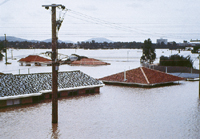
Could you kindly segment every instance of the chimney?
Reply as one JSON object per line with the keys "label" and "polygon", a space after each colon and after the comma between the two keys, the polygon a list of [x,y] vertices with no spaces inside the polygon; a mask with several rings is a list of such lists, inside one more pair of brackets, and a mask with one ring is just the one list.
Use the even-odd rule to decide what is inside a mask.
{"label": "chimney", "polygon": [[126,70],[124,70],[124,81],[128,80],[126,78]]}

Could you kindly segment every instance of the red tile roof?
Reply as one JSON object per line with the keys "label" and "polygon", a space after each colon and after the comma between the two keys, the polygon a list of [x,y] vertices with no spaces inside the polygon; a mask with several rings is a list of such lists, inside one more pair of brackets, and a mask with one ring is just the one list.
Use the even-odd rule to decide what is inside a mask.
{"label": "red tile roof", "polygon": [[51,62],[51,60],[37,55],[30,55],[26,57],[19,60],[19,62],[39,62],[46,63]]}
{"label": "red tile roof", "polygon": [[166,73],[151,69],[143,67],[140,67],[138,68],[115,74],[105,77],[98,79],[104,81],[106,84],[106,82],[111,83],[118,83],[129,84],[136,85],[153,86],[159,84],[171,83],[172,82],[182,80],[186,80],[183,78],[179,78],[181,77],[171,75]]}
{"label": "red tile roof", "polygon": [[99,60],[91,58],[82,58],[81,60],[77,60],[72,62],[71,65],[93,65],[91,66],[100,65],[109,65],[109,63],[103,62]]}

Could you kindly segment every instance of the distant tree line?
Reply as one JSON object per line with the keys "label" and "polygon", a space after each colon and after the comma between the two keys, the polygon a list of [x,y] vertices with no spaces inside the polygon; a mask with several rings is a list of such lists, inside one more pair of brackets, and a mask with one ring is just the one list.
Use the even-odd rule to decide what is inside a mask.
{"label": "distant tree line", "polygon": [[193,67],[193,61],[192,61],[190,56],[189,55],[186,57],[181,56],[177,54],[176,55],[172,55],[168,57],[164,56],[161,56],[160,59],[159,65],[162,66],[180,66],[189,67]]}
{"label": "distant tree line", "polygon": [[142,47],[143,43],[139,42],[134,42],[136,41],[130,42],[108,42],[110,43],[106,42],[100,43],[96,42],[93,40],[90,42],[77,42],[77,46],[80,48],[87,49],[140,49]]}
{"label": "distant tree line", "polygon": [[182,45],[178,44],[174,41],[173,42],[169,42],[166,44],[163,42],[159,44],[156,44],[156,49],[168,49],[172,50],[181,49],[185,49],[187,47],[191,47],[191,46],[195,48],[196,47],[200,47],[200,46],[197,45],[193,46],[190,44],[186,42],[188,41],[184,41],[184,43]]}
{"label": "distant tree line", "polygon": [[[63,43],[65,42],[58,43],[58,49],[78,48],[89,49],[141,49],[144,43],[142,42],[134,42],[136,41],[128,42],[106,42],[98,43],[100,42],[95,42],[95,40],[90,41],[92,42],[86,41],[85,43],[85,41],[74,43]],[[9,41],[7,42],[7,46],[8,48],[21,49],[49,49],[53,48],[51,47],[52,43],[50,42],[40,42],[18,41],[12,42],[14,41]],[[168,43],[167,45],[163,44],[165,43],[157,44],[152,43],[152,46],[157,49],[183,49],[184,47],[177,45],[176,42],[171,42],[173,43]],[[4,41],[0,41],[0,43],[3,42],[4,44]]]}
{"label": "distant tree line", "polygon": [[[90,42],[78,42],[75,44],[71,43],[67,43],[61,42],[63,43],[58,43],[58,49],[73,48],[93,49],[126,49],[136,49],[134,48],[140,49],[142,47],[143,43],[139,42],[109,42],[111,43],[105,42],[101,43],[95,42],[94,40]],[[8,48],[21,49],[51,49],[52,42],[30,42],[26,41],[18,42],[19,41],[14,42],[10,41],[12,42],[8,42],[7,45]]]}
{"label": "distant tree line", "polygon": [[[18,41],[14,42],[12,41],[8,41],[7,44],[7,48],[22,49],[51,49],[52,43],[50,42],[32,42],[24,41],[20,42]],[[70,48],[73,44],[68,43],[64,44],[66,43],[59,43],[59,45],[58,43],[59,47],[66,48]],[[5,41],[0,41],[0,43],[3,42]]]}
{"label": "distant tree line", "polygon": [[168,49],[172,50],[181,49],[186,49],[184,48],[188,46],[180,46],[175,42],[169,42],[166,44],[163,42],[159,44],[156,44],[156,48],[159,49]]}

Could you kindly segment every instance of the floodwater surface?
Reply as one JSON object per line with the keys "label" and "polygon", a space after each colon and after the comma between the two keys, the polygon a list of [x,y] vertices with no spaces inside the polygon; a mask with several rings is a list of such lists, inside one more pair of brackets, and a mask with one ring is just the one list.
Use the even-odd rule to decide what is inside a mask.
{"label": "floodwater surface", "polygon": [[130,87],[115,86],[107,85],[101,89],[99,94],[75,97],[59,100],[58,105],[59,109],[58,124],[51,124],[51,102],[49,101],[37,104],[0,109],[0,135],[1,138],[77,138],[88,138],[92,139],[97,138],[146,138],[144,139],[152,138],[156,139],[163,138],[177,139],[178,138],[186,139],[191,138],[198,139],[200,134],[200,102],[198,98],[198,82],[187,82],[183,81],[178,85],[147,89]]}
{"label": "floodwater surface", "polygon": [[[79,96],[68,98],[59,99],[58,104],[58,124],[51,124],[51,118],[52,108],[50,100],[36,104],[25,105],[5,108],[0,108],[0,138],[4,139],[11,138],[19,139],[28,138],[41,138],[39,139],[58,138],[63,139],[67,138],[72,139],[76,138],[81,139],[112,139],[110,138],[120,139],[124,138],[129,139],[137,138],[144,139],[180,139],[200,139],[200,102],[199,97],[198,82],[193,82],[181,81],[179,84],[168,86],[152,88],[143,88],[107,85],[100,89],[100,93],[92,95]],[[96,78],[99,78],[110,74],[114,72],[120,72],[124,70],[124,68],[131,68],[138,67],[140,61],[135,58],[131,58],[127,59],[127,50],[122,50],[125,59],[119,59],[119,61],[110,61],[112,65],[96,67],[87,67],[63,65],[60,69],[65,70],[78,69]],[[52,67],[32,67],[36,72],[41,71],[49,71]],[[119,50],[107,50],[106,52],[111,54],[115,52],[117,53],[112,55],[116,57],[121,53]],[[18,66],[14,69],[11,65],[6,68],[16,74]],[[103,50],[96,50],[96,57],[99,57]],[[137,54],[137,50],[130,50],[134,53]],[[12,64],[16,66],[16,63],[13,62]],[[141,53],[140,54],[134,57],[139,57]],[[6,69],[1,69],[1,72]],[[129,57],[131,53],[129,52]]]}

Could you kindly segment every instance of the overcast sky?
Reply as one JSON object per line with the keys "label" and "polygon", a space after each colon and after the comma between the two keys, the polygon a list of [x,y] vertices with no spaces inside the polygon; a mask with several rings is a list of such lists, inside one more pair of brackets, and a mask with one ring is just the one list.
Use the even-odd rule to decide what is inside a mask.
{"label": "overcast sky", "polygon": [[[133,41],[142,42],[146,39],[150,38],[154,42],[159,38],[164,38],[170,41],[182,42],[184,40],[190,41],[190,39],[200,39],[200,20],[199,16],[200,10],[199,6],[200,2],[199,0],[53,0],[36,0],[32,1],[26,0],[0,0],[0,37],[7,33],[7,36],[12,36],[19,37],[31,40],[35,39],[38,40],[42,40],[51,38],[51,10],[47,10],[41,6],[43,5],[56,3],[65,5],[70,10],[66,12],[64,20],[58,34],[59,39],[64,41],[69,40],[76,42],[79,41],[84,41],[91,38],[103,37],[115,41]],[[57,11],[57,18],[65,12],[59,12],[59,8]]]}

